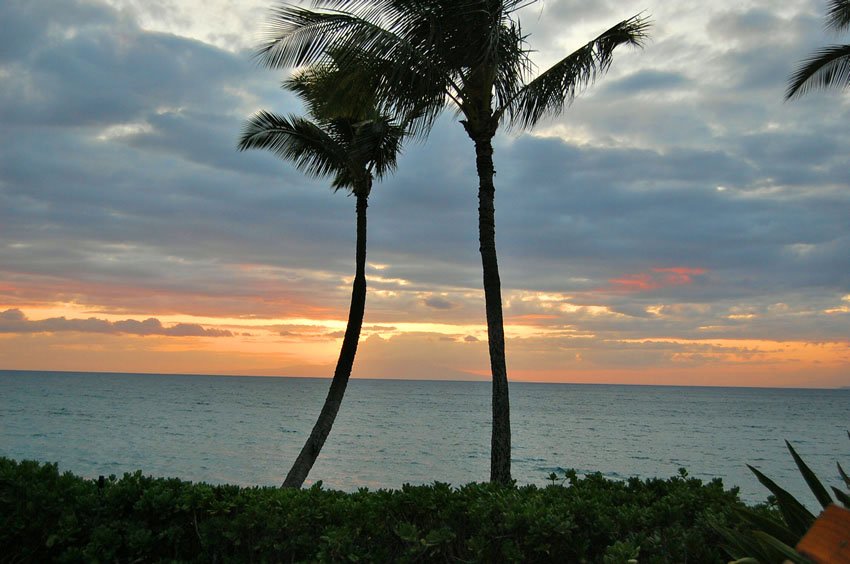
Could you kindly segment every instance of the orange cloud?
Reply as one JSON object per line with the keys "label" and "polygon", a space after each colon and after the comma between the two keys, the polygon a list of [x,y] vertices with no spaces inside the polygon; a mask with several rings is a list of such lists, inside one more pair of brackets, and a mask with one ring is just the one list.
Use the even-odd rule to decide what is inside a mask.
{"label": "orange cloud", "polygon": [[608,291],[627,293],[645,292],[667,287],[671,287],[687,285],[694,283],[694,277],[704,274],[708,271],[702,268],[680,267],[668,267],[664,268],[653,268],[648,272],[628,274],[620,278],[608,279],[612,287]]}

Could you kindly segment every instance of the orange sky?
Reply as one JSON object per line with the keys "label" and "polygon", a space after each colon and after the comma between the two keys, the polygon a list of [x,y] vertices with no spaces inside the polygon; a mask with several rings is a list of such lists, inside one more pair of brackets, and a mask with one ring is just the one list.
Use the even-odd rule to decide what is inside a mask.
{"label": "orange sky", "polygon": [[[239,317],[226,314],[190,315],[154,311],[114,312],[115,307],[66,303],[16,303],[0,304],[0,355],[3,369],[300,376],[331,377],[345,324],[345,308],[317,309],[307,304],[293,304],[294,317]],[[505,291],[505,306],[509,372],[515,381],[785,387],[831,387],[848,385],[850,346],[847,341],[778,340],[713,337],[721,328],[703,326],[704,337],[618,337],[614,330],[594,331],[590,325],[622,317],[601,304],[593,306],[574,305],[568,296],[521,291]],[[403,320],[396,314],[382,315],[404,292],[404,282],[395,281],[396,291],[371,289],[354,378],[487,379],[486,329],[472,314],[481,301],[470,290],[463,291],[472,307],[461,315],[452,310],[426,321]],[[666,284],[674,286],[688,284],[699,269],[661,268],[611,281],[609,292],[640,291]],[[659,304],[646,309],[654,317],[681,315],[682,306],[669,307]],[[348,281],[343,279],[330,302],[344,305]],[[822,315],[847,315],[850,296]],[[753,314],[732,314],[732,321],[751,320]],[[163,304],[178,300],[179,296],[161,296]]]}

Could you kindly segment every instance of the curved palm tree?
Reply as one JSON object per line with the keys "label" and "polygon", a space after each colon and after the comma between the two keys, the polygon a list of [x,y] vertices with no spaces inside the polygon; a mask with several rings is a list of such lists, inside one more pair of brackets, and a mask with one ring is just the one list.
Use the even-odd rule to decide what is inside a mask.
{"label": "curved palm tree", "polygon": [[272,68],[295,67],[334,58],[345,72],[359,73],[365,66],[374,79],[378,101],[398,112],[425,103],[421,127],[426,130],[444,107],[451,104],[463,117],[461,122],[475,146],[479,202],[479,235],[492,381],[491,482],[510,483],[510,415],[500,283],[495,242],[493,138],[501,123],[522,127],[532,127],[544,117],[557,114],[575,98],[575,94],[610,67],[615,48],[623,44],[642,45],[649,23],[640,13],[617,24],[535,77],[516,11],[537,0],[314,0],[315,9],[284,5],[274,10],[267,40],[258,52],[261,62]]}
{"label": "curved palm tree", "polygon": [[[813,53],[811,57],[803,61],[799,67],[789,79],[789,83],[785,95],[786,100],[800,96],[811,90],[833,87],[846,88],[850,85],[850,44],[837,44],[825,47]],[[826,23],[827,29],[838,32],[850,29],[850,0],[828,0]]]}
{"label": "curved palm tree", "polygon": [[362,99],[359,107],[349,105],[347,114],[334,113],[325,103],[327,86],[336,82],[335,72],[326,66],[304,70],[285,83],[286,87],[296,93],[306,104],[312,120],[260,111],[246,122],[238,145],[240,150],[256,148],[270,150],[309,175],[318,177],[331,176],[334,191],[345,190],[354,195],[356,202],[356,266],[347,325],[333,378],[323,406],[310,435],[283,483],[283,487],[301,487],[318,456],[329,434],[341,404],[353,366],[364,316],[366,293],[365,271],[367,234],[367,205],[374,177],[381,178],[396,167],[396,159],[401,147],[405,126],[369,106],[369,98]]}

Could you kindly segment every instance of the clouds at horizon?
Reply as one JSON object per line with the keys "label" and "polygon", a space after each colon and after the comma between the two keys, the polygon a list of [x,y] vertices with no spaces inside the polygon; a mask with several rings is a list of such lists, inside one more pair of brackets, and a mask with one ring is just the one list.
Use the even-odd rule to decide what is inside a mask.
{"label": "clouds at horizon", "polygon": [[178,337],[229,337],[234,335],[230,331],[217,329],[207,329],[197,324],[187,323],[179,323],[166,328],[158,319],[150,318],[141,321],[129,319],[114,322],[92,317],[85,319],[67,319],[63,317],[51,318],[40,320],[30,320],[20,310],[10,309],[0,313],[0,333],[24,334],[33,333],[49,333],[68,332],[114,334],[123,334],[141,336],[156,335]]}
{"label": "clouds at horizon", "polygon": [[[581,95],[562,116],[541,125],[532,134],[500,133],[495,141],[497,238],[507,323],[515,348],[538,347],[549,352],[521,363],[527,370],[575,357],[573,349],[559,357],[555,331],[581,335],[582,354],[600,369],[624,364],[669,366],[676,351],[657,356],[649,345],[626,345],[644,339],[727,339],[848,344],[850,326],[850,170],[848,166],[850,99],[838,91],[818,92],[792,102],[781,101],[787,76],[812,50],[835,40],[822,31],[823,2],[802,0],[775,9],[765,2],[655,5],[563,1],[539,3],[523,11],[523,27],[542,67],[619,20],[646,9],[656,24],[645,49],[618,53],[610,73]],[[174,316],[261,319],[345,319],[353,267],[354,201],[263,152],[237,152],[234,145],[245,118],[260,108],[296,114],[301,107],[278,86],[283,74],[259,69],[249,55],[269,4],[210,2],[205,13],[190,2],[70,1],[58,8],[41,0],[0,4],[0,19],[9,24],[0,46],[0,309],[24,311],[30,324],[52,320],[37,313],[56,304],[134,318]],[[456,118],[447,111],[427,140],[406,146],[397,173],[375,186],[370,200],[368,324],[391,326],[407,323],[483,326],[474,152]],[[469,351],[487,336],[457,328],[446,347],[443,370],[468,370],[482,359]],[[412,359],[416,337],[395,329],[381,347]]]}

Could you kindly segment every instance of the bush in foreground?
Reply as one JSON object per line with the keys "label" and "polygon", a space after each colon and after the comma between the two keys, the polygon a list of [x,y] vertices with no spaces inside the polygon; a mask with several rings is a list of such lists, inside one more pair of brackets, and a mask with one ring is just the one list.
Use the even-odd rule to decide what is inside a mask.
{"label": "bush in foreground", "polygon": [[100,482],[57,471],[57,465],[0,458],[0,559],[7,561],[362,561],[501,561],[624,562],[635,557],[641,562],[724,562],[716,527],[740,528],[734,508],[742,506],[735,490],[724,490],[720,479],[707,483],[682,475],[668,479],[612,481],[595,474],[582,479],[568,471],[565,485],[508,487],[476,482],[455,489],[445,484],[349,493],[312,488],[304,490],[211,485],[144,476],[140,471]]}

